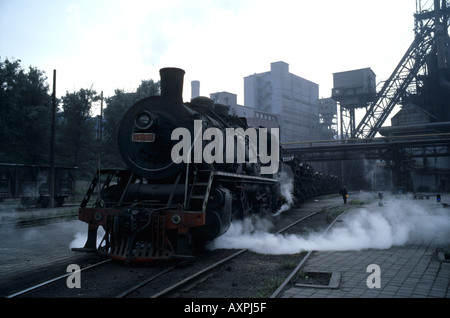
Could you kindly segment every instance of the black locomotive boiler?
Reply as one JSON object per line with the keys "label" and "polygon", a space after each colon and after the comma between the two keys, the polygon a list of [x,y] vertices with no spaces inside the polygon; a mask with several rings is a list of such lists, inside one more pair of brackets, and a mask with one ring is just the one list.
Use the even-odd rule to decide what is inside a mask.
{"label": "black locomotive boiler", "polygon": [[[251,134],[241,134],[249,129],[244,118],[228,115],[228,106],[217,104],[205,97],[198,97],[185,104],[182,99],[184,71],[176,68],[165,68],[160,70],[161,82],[161,95],[145,98],[132,105],[124,116],[118,129],[118,146],[127,169],[98,171],[79,209],[79,219],[88,223],[88,236],[85,246],[77,251],[95,251],[121,261],[144,261],[191,256],[196,248],[226,232],[232,220],[245,218],[253,213],[263,213],[274,210],[279,203],[278,176],[278,167],[270,174],[262,174],[262,169],[267,168],[267,159],[262,165],[259,153],[260,143],[254,144]],[[230,129],[236,128],[232,141],[235,151],[232,160],[207,160],[198,156],[198,145],[202,150],[218,141],[201,135],[198,128],[201,132],[212,131],[219,133],[225,138]],[[180,139],[173,138],[173,133],[178,130],[192,136],[187,147],[180,149]],[[230,147],[215,147],[210,153],[216,158],[230,158]],[[279,153],[271,133],[267,137],[266,160],[268,153]],[[89,206],[90,199],[102,179],[103,181],[96,201]],[[101,225],[106,233],[97,243],[97,230]],[[174,158],[174,148],[181,157]],[[239,153],[239,143],[245,147]],[[268,164],[276,165],[279,161]]]}

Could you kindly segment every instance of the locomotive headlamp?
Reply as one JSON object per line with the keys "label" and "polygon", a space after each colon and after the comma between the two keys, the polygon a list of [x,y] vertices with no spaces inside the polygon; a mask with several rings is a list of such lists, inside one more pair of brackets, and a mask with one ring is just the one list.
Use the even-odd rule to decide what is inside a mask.
{"label": "locomotive headlamp", "polygon": [[139,129],[144,130],[145,130],[151,127],[153,123],[153,119],[152,115],[148,112],[146,111],[142,111],[144,112],[139,113],[136,118],[135,120],[135,124]]}

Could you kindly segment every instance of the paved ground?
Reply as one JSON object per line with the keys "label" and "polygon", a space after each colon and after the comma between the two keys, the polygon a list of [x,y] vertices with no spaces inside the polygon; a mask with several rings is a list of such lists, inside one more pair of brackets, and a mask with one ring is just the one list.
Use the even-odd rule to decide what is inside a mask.
{"label": "paved ground", "polygon": [[[3,287],[12,284],[24,274],[39,270],[45,271],[50,266],[60,263],[67,264],[75,263],[81,254],[70,251],[70,245],[77,237],[81,245],[87,231],[87,225],[79,220],[75,220],[59,222],[36,226],[20,226],[14,221],[36,218],[40,216],[48,217],[58,213],[60,209],[50,210],[51,209],[29,210],[17,210],[13,207],[3,206],[0,210],[0,231],[1,235],[0,246],[0,295],[7,296],[1,291],[5,291]],[[65,274],[65,272],[58,272],[53,275],[54,277]]]}
{"label": "paved ground", "polygon": [[[405,298],[450,298],[450,262],[440,260],[436,249],[440,247],[448,247],[450,228],[450,208],[445,209],[435,203],[435,196],[427,200],[409,200],[397,206],[395,211],[386,211],[400,216],[399,222],[411,231],[406,243],[393,246],[389,248],[371,248],[358,250],[340,251],[314,251],[302,267],[302,271],[308,273],[320,272],[336,274],[337,281],[334,287],[331,281],[328,285],[318,285],[314,287],[302,284],[289,287],[278,297],[287,298],[340,298],[344,297],[359,298],[371,298],[375,297],[388,298],[398,297]],[[361,210],[357,209],[352,211],[346,220],[336,226],[345,228],[358,217]],[[378,207],[373,205],[365,209],[374,214],[388,210],[389,200],[384,207]],[[396,233],[385,233],[386,236],[399,234],[404,228],[398,227],[393,227],[388,230]],[[421,206],[428,215],[418,216],[419,210],[413,212],[412,206]],[[443,202],[450,202],[443,197]],[[438,224],[429,225],[434,222]]]}
{"label": "paved ground", "polygon": [[18,228],[1,226],[2,239],[0,242],[0,284],[5,279],[13,272],[27,271],[31,269],[53,264],[59,261],[67,260],[76,253],[72,252],[69,247],[71,243],[76,237],[77,233],[87,232],[87,225],[79,221],[68,221],[32,227]]}

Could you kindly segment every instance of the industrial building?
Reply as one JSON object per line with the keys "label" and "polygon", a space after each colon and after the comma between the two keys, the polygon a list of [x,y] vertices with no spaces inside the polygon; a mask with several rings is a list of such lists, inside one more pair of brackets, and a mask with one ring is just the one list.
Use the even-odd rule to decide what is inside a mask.
{"label": "industrial building", "polygon": [[246,117],[248,126],[258,128],[258,127],[273,128],[280,128],[279,122],[278,115],[256,109],[252,107],[243,106],[237,104],[237,95],[232,93],[226,92],[218,92],[216,93],[210,94],[210,98],[214,100],[217,104],[218,103],[226,105],[230,107],[230,114],[235,115],[239,117]]}
{"label": "industrial building", "polygon": [[[259,127],[272,128],[280,128],[279,119],[278,115],[267,112],[262,111],[254,108],[241,105],[237,105],[237,95],[233,93],[223,91],[210,94],[210,98],[216,103],[228,106],[230,107],[230,114],[246,118],[248,126],[257,128]],[[192,81],[191,86],[192,90],[191,99],[200,96],[200,81]]]}
{"label": "industrial building", "polygon": [[[250,126],[255,127],[280,128],[280,136],[281,142],[285,148],[294,147],[296,143],[321,139],[335,139],[337,135],[337,103],[331,98],[319,99],[319,85],[289,72],[289,64],[280,61],[271,63],[271,71],[252,75],[244,77],[244,102],[245,106],[237,104],[237,95],[232,93],[223,91],[210,94],[210,98],[216,102],[230,107],[231,113],[237,116],[247,118],[247,122]],[[191,81],[192,99],[200,95],[200,81]]]}
{"label": "industrial building", "polygon": [[337,110],[337,103],[334,99],[330,98],[321,98],[319,101],[319,140],[333,140],[338,138],[338,131]]}
{"label": "industrial building", "polygon": [[278,115],[280,127],[280,139],[287,149],[291,146],[289,143],[313,140],[317,140],[319,136],[319,131],[318,127],[319,119],[319,85],[289,72],[289,64],[280,61],[272,63],[270,71],[262,73],[251,75],[244,78],[244,104],[259,111]]}

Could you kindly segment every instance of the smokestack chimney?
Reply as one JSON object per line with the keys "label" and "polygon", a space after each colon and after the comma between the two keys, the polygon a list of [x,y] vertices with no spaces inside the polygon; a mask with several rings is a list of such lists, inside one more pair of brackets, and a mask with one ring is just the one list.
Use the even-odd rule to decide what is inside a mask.
{"label": "smokestack chimney", "polygon": [[200,82],[196,80],[192,81],[191,82],[191,100],[199,96],[200,96]]}
{"label": "smokestack chimney", "polygon": [[185,71],[181,69],[177,68],[164,68],[160,70],[161,83],[160,81],[161,89],[161,96],[172,99],[176,101],[183,102],[182,93],[183,95],[183,83]]}

